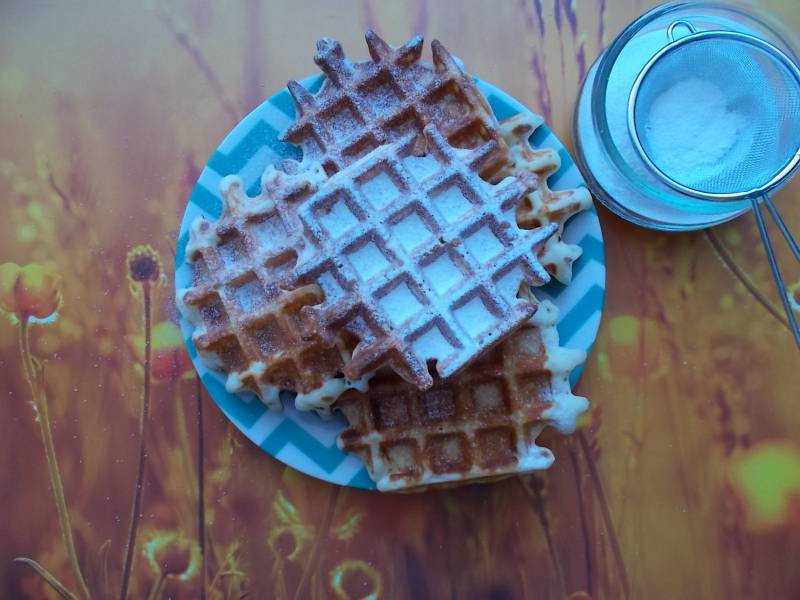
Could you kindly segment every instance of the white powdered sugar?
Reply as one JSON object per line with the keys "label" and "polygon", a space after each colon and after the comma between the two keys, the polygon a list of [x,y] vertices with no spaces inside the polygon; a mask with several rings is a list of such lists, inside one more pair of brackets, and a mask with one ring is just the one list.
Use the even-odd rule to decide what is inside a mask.
{"label": "white powdered sugar", "polygon": [[693,187],[716,176],[730,167],[729,155],[742,141],[742,135],[748,125],[748,117],[730,106],[728,98],[719,87],[710,81],[696,77],[679,80],[654,99],[648,113],[643,118],[646,140],[645,146],[651,159],[660,169],[680,183]]}

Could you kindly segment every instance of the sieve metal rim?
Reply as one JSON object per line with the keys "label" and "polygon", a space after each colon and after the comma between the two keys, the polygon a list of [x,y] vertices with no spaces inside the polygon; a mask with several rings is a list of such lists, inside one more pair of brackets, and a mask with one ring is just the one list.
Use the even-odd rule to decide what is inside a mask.
{"label": "sieve metal rim", "polygon": [[[800,87],[800,67],[781,50],[772,44],[758,37],[740,32],[721,30],[713,30],[697,31],[689,21],[680,20],[672,23],[667,30],[668,44],[651,57],[642,69],[635,80],[629,96],[627,114],[628,128],[634,147],[641,158],[657,177],[671,187],[693,197],[710,200],[738,201],[764,195],[779,185],[793,173],[800,165],[800,140],[792,158],[776,172],[768,182],[761,186],[744,191],[729,193],[718,193],[706,192],[681,184],[662,171],[651,159],[644,147],[636,126],[636,103],[641,85],[649,72],[656,63],[670,53],[690,43],[715,38],[722,38],[752,45],[769,54],[786,68],[794,77]],[[676,40],[673,36],[673,31],[679,24],[688,28],[691,33]]]}

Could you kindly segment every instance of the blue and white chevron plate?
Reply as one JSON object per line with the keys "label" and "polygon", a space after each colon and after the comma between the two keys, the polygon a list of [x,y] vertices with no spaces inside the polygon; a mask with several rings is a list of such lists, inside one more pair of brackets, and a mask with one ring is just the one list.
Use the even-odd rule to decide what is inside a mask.
{"label": "blue and white chevron plate", "polygon": [[[322,421],[316,414],[297,412],[285,398],[283,412],[269,411],[252,393],[231,394],[225,391],[223,376],[208,369],[199,359],[191,339],[191,326],[182,317],[180,323],[191,358],[208,392],[220,408],[247,437],[265,451],[291,467],[317,478],[338,484],[368,489],[375,488],[361,460],[337,449],[336,438],[346,425],[340,414],[330,421]],[[285,88],[255,109],[232,130],[209,159],[189,199],[180,230],[176,256],[176,288],[187,287],[191,279],[191,268],[184,259],[190,224],[201,214],[214,221],[221,213],[222,203],[218,184],[224,176],[234,174],[241,176],[249,195],[258,195],[260,178],[267,165],[289,158],[299,159],[301,155],[299,148],[278,141],[279,134],[295,119],[295,106]],[[560,313],[558,329],[562,346],[584,349],[588,354],[595,340],[602,313],[605,285],[604,246],[597,214],[594,209],[576,215],[566,225],[564,237],[567,241],[582,246],[583,254],[573,267],[573,279],[568,287],[554,281],[536,292],[540,298],[549,298],[558,306]],[[548,179],[553,190],[581,187],[584,183],[567,150],[544,124],[532,134],[532,146],[556,149],[561,157],[561,168]],[[502,120],[527,109],[509,95],[487,83],[477,80],[479,88],[487,98],[498,119]],[[322,84],[325,76],[317,75],[300,82],[314,93]],[[583,366],[574,369],[571,379],[575,385]]]}

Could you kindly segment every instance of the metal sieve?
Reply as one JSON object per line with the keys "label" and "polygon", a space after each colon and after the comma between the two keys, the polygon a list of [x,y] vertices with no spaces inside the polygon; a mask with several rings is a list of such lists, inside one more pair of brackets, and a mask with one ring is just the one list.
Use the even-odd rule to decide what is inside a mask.
{"label": "metal sieve", "polygon": [[[740,32],[717,30],[697,31],[691,23],[681,20],[672,23],[667,30],[668,43],[648,61],[634,82],[628,102],[628,127],[634,146],[647,166],[667,185],[693,197],[717,201],[750,200],[767,255],[795,340],[800,348],[800,332],[766,227],[760,205],[765,203],[799,263],[800,250],[767,193],[788,181],[800,163],[800,68],[777,47],[759,38]],[[676,39],[675,33],[679,27],[688,30],[688,34]]]}

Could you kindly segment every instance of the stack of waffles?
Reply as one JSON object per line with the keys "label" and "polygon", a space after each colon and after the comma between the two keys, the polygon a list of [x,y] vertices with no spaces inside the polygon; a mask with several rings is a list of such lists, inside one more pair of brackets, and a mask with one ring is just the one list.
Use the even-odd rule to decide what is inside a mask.
{"label": "stack of waffles", "polygon": [[548,467],[554,457],[535,441],[546,424],[570,432],[587,401],[572,395],[567,375],[584,360],[583,352],[559,348],[554,305],[538,301],[531,290],[555,278],[567,284],[580,249],[560,239],[565,220],[592,204],[586,189],[552,192],[546,178],[559,167],[559,157],[553,150],[531,148],[528,140],[542,120],[526,112],[499,124],[477,86],[439,42],[432,42],[433,65],[421,62],[422,39],[418,36],[396,49],[369,31],[366,38],[371,60],[348,61],[338,41],[320,39],[314,60],[328,77],[315,95],[293,81],[288,85],[297,107],[297,120],[283,133],[283,141],[300,146],[304,158],[268,168],[262,178],[260,195],[248,198],[236,176],[222,179],[223,213],[216,222],[199,219],[191,228],[187,259],[193,266],[192,286],[178,291],[178,306],[194,328],[193,341],[204,363],[225,373],[228,392],[253,391],[270,408],[281,410],[280,391],[293,391],[298,409],[315,411],[324,417],[341,410],[349,424],[339,446],[361,456],[380,490],[406,490],[487,480]]}

